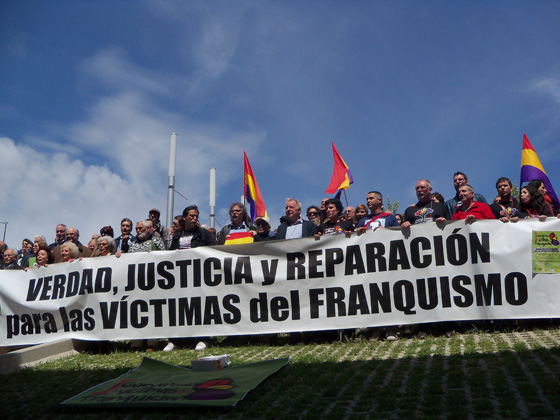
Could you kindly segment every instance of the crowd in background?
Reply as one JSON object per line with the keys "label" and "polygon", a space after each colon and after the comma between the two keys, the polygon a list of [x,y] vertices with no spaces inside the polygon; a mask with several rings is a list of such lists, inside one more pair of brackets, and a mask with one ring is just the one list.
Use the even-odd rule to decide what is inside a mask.
{"label": "crowd in background", "polygon": [[[199,223],[199,211],[196,205],[187,206],[181,215],[174,217],[171,227],[165,229],[160,220],[160,211],[154,208],[149,211],[147,219],[140,220],[134,225],[130,218],[122,218],[120,226],[120,234],[117,238],[111,225],[103,227],[85,245],[80,242],[80,234],[77,228],[60,224],[56,226],[54,242],[48,244],[44,236],[36,236],[33,241],[27,238],[22,241],[21,249],[10,248],[0,240],[0,270],[27,270],[58,263],[70,262],[76,259],[112,256],[120,257],[124,253],[187,249],[203,246],[222,245],[299,238],[312,236],[319,240],[323,235],[363,233],[385,227],[400,227],[409,230],[413,225],[431,222],[440,223],[450,220],[465,220],[468,224],[478,219],[496,219],[506,223],[515,223],[520,219],[531,218],[543,221],[550,217],[560,217],[556,204],[549,196],[542,180],[533,180],[519,190],[519,198],[514,194],[512,182],[503,176],[497,180],[495,185],[497,194],[490,204],[469,185],[467,175],[458,171],[453,178],[456,195],[446,201],[441,194],[433,191],[428,179],[420,179],[414,187],[418,201],[410,206],[401,214],[394,214],[384,207],[382,192],[370,191],[366,196],[366,203],[344,207],[339,198],[324,198],[320,204],[307,207],[305,215],[306,219],[302,216],[302,203],[294,198],[286,198],[285,213],[280,219],[280,224],[273,229],[267,216],[259,216],[251,221],[244,203],[234,201],[229,208],[230,221],[218,232]],[[397,339],[397,326],[373,330],[384,331],[386,340]],[[156,348],[158,340],[148,340],[148,350]],[[167,341],[164,351],[174,349],[174,343]],[[141,346],[142,340],[134,340],[132,346]],[[439,323],[444,326],[450,323]]]}
{"label": "crowd in background", "polygon": [[0,240],[0,269],[26,269],[71,261],[76,259],[114,255],[120,257],[122,253],[185,249],[206,246],[288,239],[344,233],[349,234],[355,231],[360,233],[385,227],[396,227],[409,228],[413,225],[421,223],[463,219],[470,221],[478,219],[498,219],[504,222],[514,222],[523,218],[536,218],[543,221],[548,217],[560,217],[555,204],[547,193],[544,182],[540,180],[533,180],[519,190],[519,198],[514,195],[512,182],[503,176],[496,181],[497,194],[490,204],[469,185],[467,175],[462,172],[455,172],[453,179],[456,195],[447,201],[439,193],[432,191],[432,184],[424,178],[417,182],[415,189],[418,202],[409,206],[403,214],[394,214],[385,208],[381,191],[370,191],[365,198],[367,203],[344,207],[339,198],[324,198],[320,204],[307,207],[306,214],[307,220],[302,217],[302,203],[294,198],[287,198],[285,205],[285,213],[277,227],[273,228],[267,216],[261,216],[252,221],[243,202],[233,202],[229,209],[230,221],[218,232],[199,223],[199,210],[195,204],[185,208],[182,215],[176,216],[169,228],[165,228],[160,221],[160,211],[154,208],[149,211],[147,219],[138,221],[135,226],[130,218],[122,218],[119,235],[116,239],[112,226],[101,227],[99,234],[94,234],[85,246],[81,243],[79,229],[61,224],[56,226],[54,242],[48,244],[45,236],[40,235],[31,240],[26,238],[22,241],[21,248],[10,248]]}

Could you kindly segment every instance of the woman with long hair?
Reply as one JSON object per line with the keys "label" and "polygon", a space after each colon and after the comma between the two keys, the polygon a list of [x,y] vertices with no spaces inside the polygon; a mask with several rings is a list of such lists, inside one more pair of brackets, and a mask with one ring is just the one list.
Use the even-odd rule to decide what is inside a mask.
{"label": "woman with long hair", "polygon": [[537,218],[541,221],[545,221],[547,217],[554,217],[555,214],[550,205],[545,201],[544,197],[538,189],[533,185],[526,185],[520,189],[520,218]]}

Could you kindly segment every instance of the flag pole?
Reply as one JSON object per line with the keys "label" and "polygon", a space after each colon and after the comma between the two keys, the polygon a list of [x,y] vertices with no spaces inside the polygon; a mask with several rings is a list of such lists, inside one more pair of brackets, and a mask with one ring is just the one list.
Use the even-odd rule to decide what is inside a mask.
{"label": "flag pole", "polygon": [[347,196],[346,194],[346,190],[343,190],[343,191],[345,198],[347,208],[349,206]]}

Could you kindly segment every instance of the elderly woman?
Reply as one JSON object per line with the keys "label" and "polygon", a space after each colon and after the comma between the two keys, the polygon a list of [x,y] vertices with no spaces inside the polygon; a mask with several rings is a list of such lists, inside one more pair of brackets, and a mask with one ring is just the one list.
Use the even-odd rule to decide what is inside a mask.
{"label": "elderly woman", "polygon": [[46,245],[46,241],[43,240],[44,237],[37,236],[34,243],[33,244],[31,253],[27,254],[27,259],[24,258],[23,268],[29,267],[33,267],[36,264],[37,260],[37,256],[40,248],[45,246],[48,247],[48,245]]}
{"label": "elderly woman", "polygon": [[96,256],[107,256],[112,255],[116,248],[116,246],[115,242],[113,238],[109,236],[101,236],[97,241],[97,245],[99,252],[100,253]]}
{"label": "elderly woman", "polygon": [[48,266],[48,264],[52,263],[52,252],[49,246],[45,243],[41,243],[39,246],[36,258],[37,263],[35,264],[40,267],[44,266]]}
{"label": "elderly woman", "polygon": [[[48,264],[52,263],[52,252],[49,246],[45,242],[39,241],[34,244],[35,256],[35,261],[32,267],[39,267],[44,267],[48,266]],[[31,267],[25,267],[24,270],[26,271],[31,268]]]}
{"label": "elderly woman", "polygon": [[70,262],[79,257],[80,253],[78,248],[77,245],[70,241],[67,241],[61,245],[61,253],[63,258],[63,262]]}

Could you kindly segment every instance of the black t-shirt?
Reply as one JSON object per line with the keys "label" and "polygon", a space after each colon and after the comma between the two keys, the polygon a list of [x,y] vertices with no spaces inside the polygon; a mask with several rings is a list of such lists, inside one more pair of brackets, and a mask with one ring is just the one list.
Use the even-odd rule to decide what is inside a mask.
{"label": "black t-shirt", "polygon": [[493,203],[490,207],[496,219],[498,219],[509,216],[509,218],[516,217],[520,217],[519,203],[516,198],[511,198],[513,199],[509,201],[504,203],[503,202]]}
{"label": "black t-shirt", "polygon": [[407,208],[404,215],[404,219],[412,224],[418,224],[435,221],[438,218],[443,217],[447,219],[447,212],[444,203],[435,202],[430,200],[430,201],[422,203],[418,202],[413,206]]}
{"label": "black t-shirt", "polygon": [[344,220],[340,220],[334,223],[328,220],[323,223],[319,225],[318,230],[322,235],[328,235],[344,233],[344,231],[354,231],[354,226],[350,221]]}

